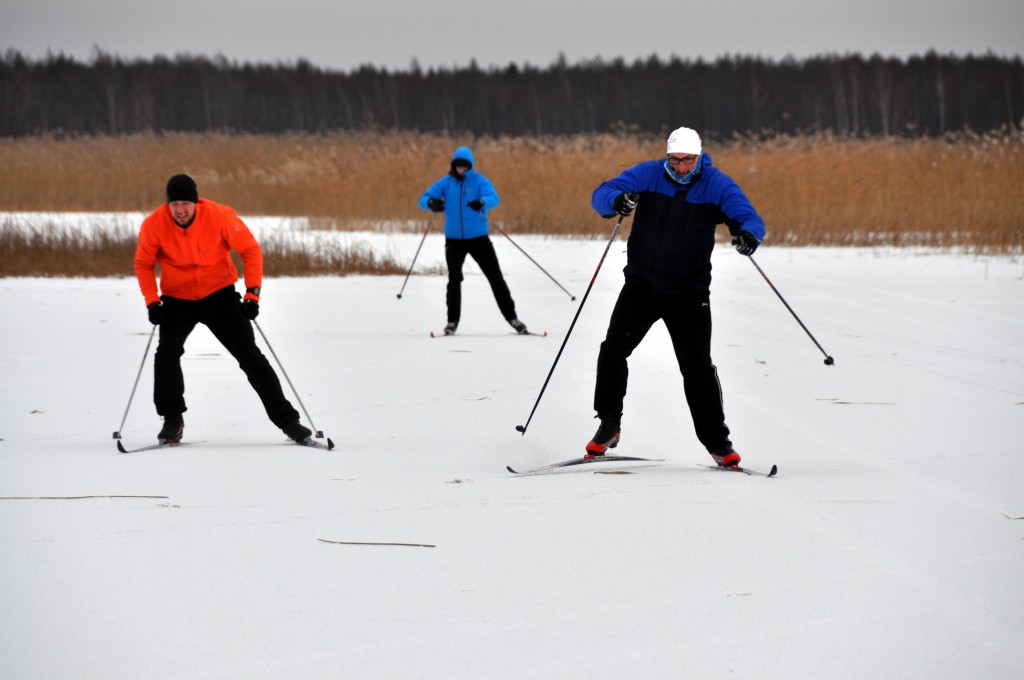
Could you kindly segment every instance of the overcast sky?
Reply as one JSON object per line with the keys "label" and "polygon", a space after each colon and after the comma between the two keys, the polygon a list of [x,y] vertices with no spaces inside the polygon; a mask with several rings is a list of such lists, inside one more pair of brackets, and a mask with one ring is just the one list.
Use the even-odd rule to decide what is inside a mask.
{"label": "overcast sky", "polygon": [[128,58],[184,54],[221,55],[238,62],[294,62],[303,58],[320,67],[347,71],[363,64],[406,70],[416,58],[423,68],[465,66],[473,57],[481,67],[509,64],[547,66],[563,53],[571,64],[591,58],[683,57],[712,59],[729,53],[776,58],[855,53],[905,57],[933,49],[942,54],[992,53],[1008,57],[1024,53],[1024,0],[617,0],[280,0],[272,3],[239,0],[0,0],[0,48],[38,59],[53,51],[88,61],[95,49]]}

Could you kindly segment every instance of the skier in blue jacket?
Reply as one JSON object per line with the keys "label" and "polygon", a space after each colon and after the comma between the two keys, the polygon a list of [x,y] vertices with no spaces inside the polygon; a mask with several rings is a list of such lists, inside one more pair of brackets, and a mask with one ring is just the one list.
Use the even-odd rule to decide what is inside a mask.
{"label": "skier in blue jacket", "polygon": [[639,163],[598,186],[592,196],[592,206],[602,217],[627,216],[636,211],[627,245],[627,263],[624,269],[625,282],[612,313],[606,337],[599,351],[594,404],[601,425],[586,447],[587,457],[603,455],[618,443],[628,373],[627,360],[655,322],[662,319],[667,327],[684,381],[684,391],[698,439],[720,466],[738,466],[742,457],[734,450],[725,421],[721,388],[710,353],[711,329],[710,295],[711,257],[717,224],[725,223],[733,237],[734,248],[743,255],[751,256],[765,236],[764,223],[738,185],[731,178],[713,166],[710,156],[703,152],[700,137],[694,130],[682,127],[668,137],[666,158]]}
{"label": "skier in blue jacket", "polygon": [[493,185],[486,176],[473,170],[474,160],[470,147],[459,147],[453,154],[449,173],[434,182],[419,199],[419,208],[445,214],[445,254],[449,277],[447,287],[447,323],[444,329],[445,335],[455,334],[461,315],[461,283],[463,279],[462,268],[467,255],[472,256],[488,280],[500,311],[517,333],[528,334],[525,324],[517,318],[514,302],[503,276],[489,235],[487,213],[499,205],[499,197]]}

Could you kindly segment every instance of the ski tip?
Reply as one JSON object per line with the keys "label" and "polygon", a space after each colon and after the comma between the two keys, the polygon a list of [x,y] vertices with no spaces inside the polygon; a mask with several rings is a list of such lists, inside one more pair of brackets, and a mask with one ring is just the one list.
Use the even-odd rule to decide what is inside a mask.
{"label": "ski tip", "polygon": [[334,449],[335,445],[333,441],[328,437],[327,440],[327,450],[329,451]]}
{"label": "ski tip", "polygon": [[128,453],[127,449],[124,446],[120,440],[118,440],[117,443],[117,448],[120,453]]}
{"label": "ski tip", "polygon": [[430,331],[429,333],[429,337],[434,338],[436,338],[437,337],[433,331]]}
{"label": "ski tip", "polygon": [[767,476],[772,477],[776,475],[778,471],[777,465],[773,464]]}
{"label": "ski tip", "polygon": [[509,466],[506,466],[507,471],[513,474],[519,474],[518,472]]}

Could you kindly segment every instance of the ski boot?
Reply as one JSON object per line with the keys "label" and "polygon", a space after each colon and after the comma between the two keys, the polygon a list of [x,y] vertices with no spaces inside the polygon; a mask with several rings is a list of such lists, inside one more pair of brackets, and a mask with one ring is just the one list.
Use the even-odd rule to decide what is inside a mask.
{"label": "ski boot", "polygon": [[586,446],[586,454],[584,457],[589,459],[605,455],[608,450],[616,447],[619,442],[620,436],[620,425],[621,415],[603,416],[599,416],[601,423],[593,438]]}
{"label": "ski boot", "polygon": [[163,426],[157,436],[159,444],[175,444],[180,443],[183,433],[183,418],[181,414],[172,414],[165,416]]}
{"label": "ski boot", "polygon": [[444,330],[444,335],[454,335],[456,331],[458,326],[458,322],[450,322],[445,325]]}
{"label": "ski boot", "polygon": [[731,444],[727,444],[717,449],[709,452],[717,464],[722,467],[738,467],[741,461],[741,457],[733,448]]}
{"label": "ski boot", "polygon": [[297,420],[281,428],[288,437],[297,443],[302,444],[306,443],[312,435],[312,431],[303,425]]}
{"label": "ski boot", "polygon": [[509,319],[508,322],[518,334],[524,334],[522,335],[530,334],[525,324],[521,321],[517,319]]}

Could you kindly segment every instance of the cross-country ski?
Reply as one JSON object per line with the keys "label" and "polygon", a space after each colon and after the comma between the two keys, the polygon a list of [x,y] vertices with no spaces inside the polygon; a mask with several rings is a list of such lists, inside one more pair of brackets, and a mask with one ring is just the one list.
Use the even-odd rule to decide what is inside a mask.
{"label": "cross-country ski", "polygon": [[[123,444],[121,440],[118,440],[116,445],[119,452],[123,454],[137,453],[142,452],[173,448],[181,446],[194,446],[207,443],[207,440],[195,441],[167,442],[157,442],[157,443],[129,449]],[[284,440],[283,444],[294,446],[302,446],[321,449],[330,451],[334,449],[334,443],[330,438],[326,438],[326,442],[311,437],[303,441],[299,442],[291,440]]]}
{"label": "cross-country ski", "polygon": [[201,444],[203,441],[167,442],[159,442],[152,444],[130,449],[126,447],[120,439],[116,443],[117,449],[121,454],[135,453],[162,449]]}
{"label": "cross-country ski", "polygon": [[519,471],[514,469],[510,466],[505,467],[510,473],[521,476],[547,474],[574,468],[579,469],[595,465],[603,467],[615,463],[634,463],[642,465],[656,465],[662,463],[665,459],[652,459],[640,457],[609,455],[611,456],[583,457],[559,462],[535,468]]}
{"label": "cross-country ski", "polygon": [[[474,334],[465,335],[465,334],[450,333],[430,331],[428,335],[432,338],[474,337]],[[511,332],[506,335],[520,336],[546,337],[548,333],[546,330],[539,332],[528,331],[522,332]]]}
{"label": "cross-country ski", "polygon": [[725,466],[700,464],[702,465],[700,466],[716,470],[736,472],[754,476],[775,477],[778,471],[777,466],[773,464],[768,472],[761,471],[741,466]]}

